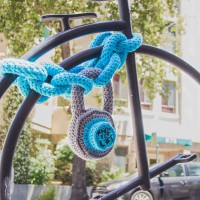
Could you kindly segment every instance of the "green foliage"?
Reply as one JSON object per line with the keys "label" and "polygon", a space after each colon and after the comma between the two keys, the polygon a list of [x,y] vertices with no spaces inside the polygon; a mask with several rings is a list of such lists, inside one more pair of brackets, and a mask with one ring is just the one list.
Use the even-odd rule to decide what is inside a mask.
{"label": "green foliage", "polygon": [[[17,149],[14,158],[14,164],[13,164],[15,172],[14,175],[14,182],[20,184],[24,184],[29,183],[29,168],[31,149],[32,136],[30,126],[30,120],[28,119],[25,124],[24,126],[18,142]],[[0,127],[0,149],[2,149],[5,138],[6,135],[13,119],[19,107],[23,100],[23,99],[18,90],[16,86],[14,86],[9,89],[3,99],[3,103],[2,106],[3,112],[1,113],[1,117],[3,121],[3,123]]]}
{"label": "green foliage", "polygon": [[[33,46],[42,40],[45,32],[45,24],[41,22],[40,17],[42,14],[49,13],[72,13],[93,11],[97,11],[101,14],[100,18],[112,20],[118,18],[118,6],[117,1],[109,1],[104,4],[103,5],[95,2],[72,0],[59,0],[55,1],[51,0],[45,1],[44,0],[30,1],[25,0],[17,1],[8,0],[1,2],[0,11],[0,32],[3,32],[8,41],[10,52],[11,55],[19,57],[29,50]],[[131,0],[130,4],[132,24],[134,32],[139,32],[143,35],[144,43],[156,46],[161,46],[168,40],[174,40],[176,53],[180,53],[180,39],[179,35],[183,32],[182,24],[182,20],[178,13],[178,1],[175,5],[174,0],[169,0],[165,1],[161,0]],[[162,93],[163,80],[166,79],[166,73],[165,68],[166,64],[157,59],[146,56],[139,56],[137,59],[138,73],[139,79],[144,78],[144,87],[148,89],[147,93],[152,100],[154,98],[156,93]],[[56,47],[56,53],[53,60],[57,63],[61,61],[62,49]],[[59,23],[52,23],[47,26],[51,26],[52,34],[54,34],[61,29]],[[175,27],[176,31],[176,35],[174,39],[170,38],[169,34],[162,34],[168,32],[168,28],[169,26],[172,32]],[[119,71],[122,78],[126,83],[127,80],[125,70],[123,69]],[[174,70],[174,68],[170,67],[172,73],[177,74],[177,70]]]}
{"label": "green foliage", "polygon": [[49,1],[43,0],[35,0],[31,1],[25,0],[18,1],[9,0],[5,1],[1,1],[0,10],[0,30],[5,36],[8,41],[9,48],[10,50],[10,54],[17,57],[21,56],[26,52],[32,47],[43,39],[44,33],[44,23],[40,20],[40,16],[44,14],[51,13],[59,14],[60,13],[66,13],[86,12],[90,10],[95,10],[96,3],[83,1],[73,0],[47,0]]}
{"label": "green foliage", "polygon": [[[182,19],[178,13],[178,4],[179,0],[175,5],[174,0],[161,1],[163,0],[131,0],[130,5],[132,24],[133,31],[141,33],[143,37],[143,43],[155,46],[164,46],[166,41],[170,41],[174,43],[175,53],[180,54],[180,36],[183,32]],[[154,98],[156,93],[162,93],[163,84],[167,74],[166,71],[166,66],[168,66],[170,70],[175,76],[179,74],[175,68],[155,58],[143,55],[142,55],[136,57],[139,80],[144,78],[144,88],[146,88],[148,96],[152,99]],[[118,18],[118,6],[117,1],[108,1],[105,5],[105,9],[100,9],[99,11],[105,19],[113,20]],[[126,73],[124,67],[118,72],[125,84],[127,84]],[[169,33],[169,31],[173,32],[175,28],[176,30],[175,37],[172,37]]]}
{"label": "green foliage", "polygon": [[[49,1],[41,0],[34,1],[23,0],[19,1],[7,0],[1,2],[0,9],[0,30],[5,36],[8,42],[9,50],[10,50],[9,54],[13,56],[20,57],[31,48],[42,40],[44,36],[45,26],[40,19],[40,15],[48,13],[72,13],[92,11],[97,11],[101,13],[101,18],[113,20],[118,18],[118,10],[116,1],[109,1],[104,4],[104,8],[97,3],[88,1],[70,0],[47,0]],[[183,30],[181,26],[181,19],[177,14],[178,9],[173,0],[169,0],[165,1],[161,0],[131,0],[130,3],[132,23],[134,32],[139,32],[143,35],[144,43],[147,43],[151,45],[160,46],[169,39],[168,35],[162,33],[168,31],[166,27],[171,24],[170,18],[176,17],[176,25],[175,52],[179,52],[179,35]],[[166,77],[166,65],[156,59],[145,56],[137,56],[138,63],[137,63],[139,79],[144,78],[144,87],[148,89],[148,93],[151,99],[153,99],[156,93],[162,93],[163,81]],[[53,172],[55,169],[53,163],[53,158],[50,151],[47,148],[43,151],[41,147],[40,149],[38,149],[36,157],[31,159],[31,181],[35,183],[47,183],[53,176]],[[9,121],[12,117],[13,113],[9,111],[18,106],[19,99],[13,100],[13,104],[8,103],[4,109],[8,114],[4,121],[6,126],[2,126],[0,133],[2,137],[1,138],[5,138]],[[67,150],[65,150],[58,153],[57,162],[61,164],[60,159],[65,160],[67,158],[60,155],[65,155],[70,157]],[[58,24],[52,23],[51,28],[53,35],[59,30]],[[59,63],[61,55],[61,49],[55,49],[58,53],[54,60]],[[126,83],[126,74],[124,68],[118,72]],[[103,172],[104,179],[115,176],[116,175],[111,175],[107,172]],[[175,74],[178,72],[171,67],[171,71]],[[94,168],[90,169],[90,173],[93,172],[96,174]],[[31,145],[25,149],[28,153]],[[22,159],[28,158],[22,155]],[[3,140],[1,139],[1,146]]]}
{"label": "green foliage", "polygon": [[[71,185],[72,177],[72,165],[73,153],[69,146],[68,147],[66,139],[62,139],[58,144],[56,148],[55,155],[55,163],[56,167],[55,178],[57,180],[61,180],[63,184],[67,185]],[[111,171],[107,169],[104,169],[104,171],[97,171],[96,166],[96,161],[87,161],[86,164],[86,178],[87,184],[88,186],[112,179],[117,178],[121,175],[122,175],[122,171],[119,167]]]}
{"label": "green foliage", "polygon": [[14,157],[14,166],[13,164],[14,170],[14,182],[20,184],[24,184],[29,183],[29,169],[31,152],[32,140],[31,141],[32,136],[30,124],[30,122],[24,125],[23,130],[20,136],[19,141],[17,145],[17,150]]}
{"label": "green foliage", "polygon": [[56,148],[55,155],[55,167],[56,165],[55,179],[60,180],[64,183],[63,184],[71,185],[72,177],[72,163],[73,155],[74,155],[72,151],[68,145],[66,139],[62,139],[58,144]]}
{"label": "green foliage", "polygon": [[57,105],[60,107],[70,106],[70,100],[65,99],[65,98],[61,96],[57,98],[59,99],[56,101],[58,101]]}
{"label": "green foliage", "polygon": [[51,188],[48,190],[42,193],[37,200],[54,200],[55,198],[56,193],[56,189],[52,187],[53,188]]}
{"label": "green foliage", "polygon": [[56,158],[56,160],[63,163],[63,164],[67,164],[71,162],[72,162],[73,157],[73,153],[71,149],[67,144],[67,143],[66,139],[62,139],[64,140],[61,140],[58,144],[56,148],[55,154]]}
{"label": "green foliage", "polygon": [[100,174],[102,173],[97,173],[96,166],[96,161],[91,161],[93,160],[89,161],[89,159],[86,163],[86,177],[87,185],[90,186],[100,182]]}
{"label": "green foliage", "polygon": [[116,168],[112,171],[108,170],[109,171],[103,171],[101,175],[101,182],[107,181],[119,178],[122,176],[123,172],[124,171],[120,168]]}
{"label": "green foliage", "polygon": [[48,183],[48,182],[54,178],[54,174],[56,169],[54,163],[54,157],[51,150],[49,149],[50,141],[46,140],[48,139],[43,139],[37,138],[35,144],[35,153],[34,157],[31,157],[30,166],[30,182],[33,184],[43,185]]}
{"label": "green foliage", "polygon": [[109,169],[105,169],[102,171],[97,170],[96,167],[96,162],[94,161],[87,161],[86,172],[87,185],[92,186],[90,185],[95,185],[102,182],[111,180],[122,177],[123,173],[124,173],[122,169],[117,167],[111,170]]}
{"label": "green foliage", "polygon": [[3,99],[2,108],[1,117],[3,121],[3,123],[0,127],[0,136],[1,134],[0,141],[0,149],[2,149],[5,138],[6,135],[9,127],[13,118],[16,113],[19,106],[22,102],[23,99],[22,98],[17,89],[18,88],[14,86],[9,89]]}

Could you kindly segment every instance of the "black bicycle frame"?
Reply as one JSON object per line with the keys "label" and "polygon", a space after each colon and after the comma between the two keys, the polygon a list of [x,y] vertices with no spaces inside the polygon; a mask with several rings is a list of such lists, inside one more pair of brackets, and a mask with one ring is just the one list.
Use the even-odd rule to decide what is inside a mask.
{"label": "black bicycle frame", "polygon": [[[138,169],[138,177],[124,186],[109,193],[100,198],[103,200],[112,200],[120,196],[136,187],[140,186],[143,190],[148,190],[150,186],[150,179],[170,167],[180,162],[187,162],[197,157],[193,154],[187,156],[179,155],[149,171],[148,166],[145,141],[140,103],[136,65],[135,58],[135,53],[130,53],[129,52],[126,63],[127,74],[129,82],[129,96],[131,108],[132,122],[134,129],[134,137],[136,144],[136,149]],[[93,33],[109,31],[122,31],[128,38],[132,38],[132,33],[129,9],[128,0],[118,0],[119,6],[120,20],[95,23],[84,25],[63,31],[64,32],[59,33],[38,45],[24,55],[21,59],[32,61],[36,60],[50,50],[64,43],[76,38]],[[29,94],[22,104],[15,117],[11,125],[6,138],[2,154],[0,172],[0,200],[10,200],[9,189],[12,163],[17,142],[24,124],[33,107],[41,96],[32,89]],[[194,68],[183,60],[172,54],[158,48],[146,45],[143,45],[135,52],[157,57],[175,65],[191,76],[200,85],[200,73]],[[60,63],[60,66],[67,70],[71,69],[81,63],[100,55],[103,46],[99,46],[91,49],[89,49],[74,55]],[[7,74],[0,80],[0,98],[4,94],[17,77],[17,75]],[[46,81],[49,82],[52,78],[49,76]]]}

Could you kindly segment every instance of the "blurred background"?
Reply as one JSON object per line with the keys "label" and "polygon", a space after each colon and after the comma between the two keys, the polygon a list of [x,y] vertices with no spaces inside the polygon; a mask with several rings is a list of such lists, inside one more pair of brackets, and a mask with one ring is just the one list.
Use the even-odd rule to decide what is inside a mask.
{"label": "blurred background", "polygon": [[[43,104],[39,104],[35,107],[25,125],[18,145],[13,164],[14,170],[14,191],[12,199],[40,199],[44,190],[55,199],[66,199],[66,196],[76,199],[71,192],[73,177],[77,175],[76,179],[85,182],[85,177],[89,193],[91,187],[103,181],[111,180],[132,172],[137,171],[137,166],[133,128],[131,122],[130,109],[125,66],[113,76],[112,82],[114,93],[114,111],[113,115],[117,133],[117,140],[113,151],[105,158],[98,161],[83,161],[75,157],[66,142],[67,132],[71,117],[70,102],[62,97],[51,98]],[[191,78],[168,63],[146,56],[137,55],[137,63],[139,82],[139,87],[149,166],[163,162],[180,153],[188,154],[193,153],[197,154],[196,162],[200,161],[200,88]],[[99,2],[68,0],[46,1],[42,0],[34,1],[15,1],[9,0],[1,2],[0,11],[0,58],[15,57],[19,58],[31,48],[55,34],[62,31],[62,27],[59,21],[42,21],[40,17],[44,14],[55,13],[69,13],[94,12],[98,13],[98,18],[93,20],[76,20],[70,21],[70,26],[73,27],[94,21],[118,19],[118,6],[117,1]],[[133,31],[143,34],[143,43],[159,47],[179,56],[189,63],[198,70],[200,70],[199,58],[200,34],[200,0],[170,0],[166,1],[156,0],[129,0],[130,5]],[[1,115],[0,120],[0,149],[2,149],[7,131],[15,114],[24,99],[14,85],[6,94],[0,102]],[[88,35],[65,44],[47,53],[38,60],[41,61],[58,63],[69,56],[88,48],[95,35]],[[87,107],[101,108],[101,90],[96,88],[85,98]],[[81,162],[82,172],[79,179],[76,171]],[[83,198],[88,199],[87,195]]]}

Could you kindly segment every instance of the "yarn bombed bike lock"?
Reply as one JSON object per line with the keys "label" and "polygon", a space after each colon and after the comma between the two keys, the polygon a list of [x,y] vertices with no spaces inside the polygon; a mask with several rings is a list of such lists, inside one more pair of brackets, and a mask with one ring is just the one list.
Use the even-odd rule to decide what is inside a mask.
{"label": "yarn bombed bike lock", "polygon": [[[159,58],[173,64],[189,75],[200,85],[200,73],[187,63],[178,57],[170,53],[155,47],[142,44],[136,51],[128,53],[126,60],[126,66],[128,82],[130,106],[131,111],[134,136],[136,144],[136,152],[138,168],[138,176],[126,184],[102,196],[93,199],[112,200],[117,198],[129,191],[139,186],[144,190],[148,190],[150,186],[150,179],[174,165],[178,163],[191,161],[197,156],[193,154],[189,155],[184,155],[180,154],[161,164],[149,170],[148,167],[144,134],[139,95],[137,74],[135,58],[135,53],[145,54]],[[101,151],[105,153],[102,156],[106,155],[112,147],[115,140],[114,125],[111,119],[111,112],[112,103],[106,103],[107,99],[111,101],[112,97],[104,95],[104,102],[103,111],[84,110],[83,91],[82,87],[75,84],[66,95],[72,93],[71,97],[76,99],[79,103],[81,100],[81,109],[73,105],[74,118],[72,122],[72,128],[78,118],[85,114],[89,120],[85,120],[84,125],[77,126],[77,134],[81,133],[83,139],[81,141],[71,138],[72,149],[80,156],[86,158],[94,158],[101,157],[97,152]],[[61,20],[63,27],[63,31],[36,46],[20,58],[33,62],[50,50],[64,43],[87,34],[110,31],[120,31],[129,39],[133,38],[129,9],[128,0],[118,0],[119,8],[120,20],[93,23],[70,28],[69,23],[69,19],[77,18],[96,17],[95,13],[52,15],[46,15],[41,18],[44,20]],[[46,96],[42,96],[37,92],[36,88],[27,90],[31,82],[33,87],[37,85],[30,81],[29,85],[24,90],[27,95],[16,115],[7,134],[2,154],[0,173],[0,200],[10,200],[10,187],[11,167],[16,145],[25,121],[35,104],[41,99],[45,100]],[[100,57],[105,45],[103,44],[81,52],[70,57],[59,64],[66,71],[75,70],[78,65],[92,59]],[[18,74],[5,73],[0,82],[0,98],[14,81],[18,78]],[[46,84],[51,83],[56,74],[47,73],[45,77]],[[106,133],[106,138],[98,137],[98,130],[104,130]],[[103,90],[106,91],[111,90],[111,87],[106,85]],[[87,131],[90,131],[90,136],[93,140],[88,139]],[[84,73],[87,68],[75,73]],[[92,75],[92,79],[94,74],[99,73],[99,69]],[[76,95],[81,89],[81,94]],[[85,149],[90,149],[86,153]],[[91,113],[92,118],[88,117]],[[105,142],[108,137],[109,141]],[[93,73],[91,68],[90,72]],[[82,132],[79,132],[80,128]]]}
{"label": "yarn bombed bike lock", "polygon": [[[108,83],[103,89],[103,110],[91,109],[85,109],[84,102],[84,97],[83,95],[84,91],[82,87],[78,86],[73,86],[72,91],[72,106],[71,104],[73,117],[70,127],[69,136],[69,143],[73,151],[80,157],[84,159],[96,159],[101,158],[107,155],[112,149],[115,141],[116,135],[114,128],[114,123],[111,116],[113,109],[113,96],[111,83]],[[82,71],[86,76],[94,78],[99,74],[100,70],[96,69],[89,69]]]}

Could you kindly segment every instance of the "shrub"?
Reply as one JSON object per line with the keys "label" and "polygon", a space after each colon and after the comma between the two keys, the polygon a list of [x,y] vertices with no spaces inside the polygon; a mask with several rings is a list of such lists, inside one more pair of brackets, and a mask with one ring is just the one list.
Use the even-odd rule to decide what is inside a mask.
{"label": "shrub", "polygon": [[54,157],[51,150],[47,148],[49,144],[50,146],[50,142],[46,139],[38,139],[40,138],[36,139],[36,150],[35,157],[33,157],[31,158],[30,167],[30,180],[32,184],[36,184],[41,185],[47,184],[48,182],[54,178],[54,174],[56,169],[54,163]]}
{"label": "shrub", "polygon": [[86,181],[88,186],[94,185],[95,184],[99,182],[100,176],[101,173],[97,172],[96,167],[96,161],[89,161],[89,159],[86,163]]}
{"label": "shrub", "polygon": [[67,143],[66,139],[62,139],[64,140],[61,140],[58,144],[56,148],[55,154],[55,158],[57,162],[62,162],[64,164],[72,163],[73,155],[73,153],[71,149],[67,144]]}
{"label": "shrub", "polygon": [[[55,164],[56,166],[55,179],[60,180],[61,180],[63,184],[70,185],[71,185],[72,179],[72,165],[73,153],[69,146],[68,147],[66,139],[62,139],[58,144],[56,148],[55,155]],[[86,164],[86,178],[87,184],[88,186],[97,184],[103,181],[105,181],[113,179],[120,177],[123,173],[122,169],[120,168],[115,168],[114,170],[106,169],[102,170],[104,171],[98,171],[96,168],[96,161],[87,161]]]}
{"label": "shrub", "polygon": [[121,168],[117,167],[115,167],[114,170],[110,171],[111,170],[106,170],[101,173],[101,182],[102,182],[114,179],[119,178],[122,176],[123,172],[123,170]]}
{"label": "shrub", "polygon": [[115,168],[111,170],[109,169],[105,169],[102,171],[97,170],[96,167],[96,162],[94,161],[88,161],[86,167],[86,177],[87,185],[95,185],[102,182],[118,178],[122,176],[123,174],[123,170],[121,168],[115,167]]}
{"label": "shrub", "polygon": [[71,185],[72,177],[72,165],[73,153],[69,146],[68,147],[66,139],[62,139],[58,144],[56,148],[55,155],[55,167],[56,165],[55,179],[60,180],[61,180],[63,184]]}
{"label": "shrub", "polygon": [[55,198],[56,191],[55,188],[50,188],[50,189],[42,193],[37,200],[54,200]]}
{"label": "shrub", "polygon": [[[29,169],[31,153],[31,147],[32,137],[30,123],[30,119],[28,118],[23,128],[17,145],[16,150],[14,157],[13,165],[15,173],[14,174],[14,182],[18,184],[28,184],[29,182]],[[19,107],[23,100],[23,98],[18,91],[17,87],[16,86],[12,86],[6,93],[4,97],[3,98],[2,110],[4,111],[0,113],[1,120],[4,122],[0,125],[0,149],[2,149],[6,135],[14,117]]]}

